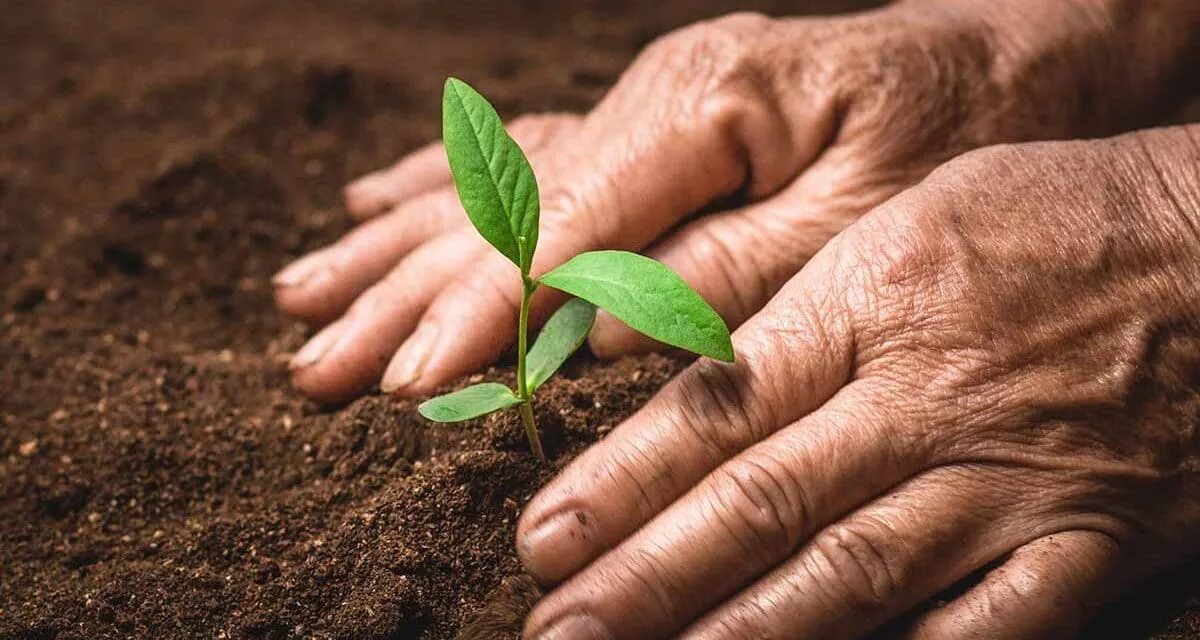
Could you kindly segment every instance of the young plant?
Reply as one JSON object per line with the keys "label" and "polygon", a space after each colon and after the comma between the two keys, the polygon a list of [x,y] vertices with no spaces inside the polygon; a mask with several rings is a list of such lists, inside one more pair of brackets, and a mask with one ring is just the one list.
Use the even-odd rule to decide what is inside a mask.
{"label": "young plant", "polygon": [[[734,360],[729,331],[720,316],[674,272],[655,260],[625,251],[594,251],[579,254],[537,279],[529,273],[538,240],[539,195],[534,173],[524,153],[505,130],[493,106],[469,85],[453,77],[446,81],[443,102],[443,139],[455,185],[468,217],[481,236],[518,268],[522,293],[518,319],[516,389],[492,382],[478,384],[424,402],[418,409],[422,416],[439,423],[464,421],[510,407],[518,407],[532,451],[539,458],[545,460],[531,406],[534,392],[581,346],[594,321],[597,305],[629,326],[660,342],[724,361]],[[531,349],[527,349],[528,319],[531,296],[542,284],[575,296],[549,318]]]}

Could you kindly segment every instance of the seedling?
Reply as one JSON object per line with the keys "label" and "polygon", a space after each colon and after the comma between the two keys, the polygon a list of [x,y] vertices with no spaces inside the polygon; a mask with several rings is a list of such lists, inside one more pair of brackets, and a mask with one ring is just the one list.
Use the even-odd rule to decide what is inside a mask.
{"label": "seedling", "polygon": [[[492,382],[477,384],[424,402],[418,409],[422,416],[439,423],[464,421],[507,408],[518,407],[532,451],[539,458],[545,460],[531,405],[534,392],[582,345],[600,307],[633,328],[660,342],[724,361],[734,360],[729,330],[718,314],[674,272],[655,260],[625,251],[594,251],[579,254],[537,279],[529,273],[538,239],[540,204],[536,179],[526,156],[505,130],[494,108],[483,96],[461,80],[451,78],[446,81],[443,102],[443,139],[454,181],[465,212],[480,235],[518,268],[522,293],[518,319],[516,389]],[[549,318],[531,349],[527,349],[528,320],[531,296],[542,284],[575,296]]]}

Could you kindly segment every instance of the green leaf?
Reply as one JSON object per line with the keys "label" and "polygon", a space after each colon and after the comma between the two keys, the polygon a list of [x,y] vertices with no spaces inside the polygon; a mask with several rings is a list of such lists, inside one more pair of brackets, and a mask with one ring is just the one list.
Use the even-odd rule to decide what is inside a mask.
{"label": "green leaf", "polygon": [[594,251],[580,254],[540,278],[541,283],[587,300],[608,311],[634,329],[661,342],[730,363],[734,357],[729,331],[724,322],[705,300],[665,265],[647,257],[623,251]]}
{"label": "green leaf", "polygon": [[556,311],[545,324],[538,336],[537,340],[528,353],[526,378],[529,391],[534,391],[555,373],[561,366],[583,343],[594,321],[596,310],[595,306],[583,299],[573,298]]}
{"label": "green leaf", "polygon": [[[455,78],[446,80],[443,102],[443,139],[454,181],[462,204],[474,226],[483,237],[524,272],[528,271],[537,242],[539,218],[539,194],[533,170],[521,149],[504,129],[500,118],[490,103],[469,85]],[[525,245],[524,251],[519,247],[523,237]]]}
{"label": "green leaf", "polygon": [[461,422],[519,404],[521,400],[507,387],[498,383],[481,383],[444,395],[430,399],[418,406],[419,413],[427,419],[438,422]]}

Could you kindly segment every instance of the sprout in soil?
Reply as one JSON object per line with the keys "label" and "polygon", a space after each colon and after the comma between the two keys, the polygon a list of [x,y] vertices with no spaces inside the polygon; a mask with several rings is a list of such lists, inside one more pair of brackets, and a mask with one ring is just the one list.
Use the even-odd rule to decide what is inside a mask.
{"label": "sprout in soil", "polygon": [[[727,362],[734,360],[729,330],[718,314],[676,274],[654,259],[623,251],[596,251],[581,253],[537,279],[530,272],[539,230],[539,195],[534,173],[523,152],[505,130],[492,104],[466,83],[450,77],[446,82],[443,101],[443,138],[452,174],[462,205],[479,234],[518,268],[522,293],[518,319],[516,390],[497,383],[481,383],[426,401],[418,409],[422,416],[439,423],[464,421],[510,407],[518,406],[532,451],[539,458],[545,460],[531,406],[533,393],[581,346],[594,321],[597,305],[629,326],[658,341]],[[531,296],[541,284],[575,296],[548,319],[533,346],[527,350],[528,319]]]}

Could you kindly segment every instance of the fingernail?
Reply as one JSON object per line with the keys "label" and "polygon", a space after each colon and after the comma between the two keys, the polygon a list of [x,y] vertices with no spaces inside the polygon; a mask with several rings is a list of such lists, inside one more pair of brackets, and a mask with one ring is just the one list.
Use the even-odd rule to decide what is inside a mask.
{"label": "fingernail", "polygon": [[434,353],[439,331],[436,325],[424,322],[408,339],[393,358],[384,374],[380,387],[384,393],[392,393],[411,386],[418,381],[424,372],[430,356]]}
{"label": "fingernail", "polygon": [[320,360],[338,340],[345,330],[344,322],[339,322],[327,327],[307,342],[295,355],[289,363],[289,369],[293,371],[311,366]]}
{"label": "fingernail", "polygon": [[577,614],[564,618],[553,625],[547,630],[537,634],[530,640],[611,640],[612,636],[602,623],[588,615]]}
{"label": "fingernail", "polygon": [[311,278],[317,273],[327,268],[327,263],[321,256],[309,255],[291,263],[272,277],[272,284],[277,287],[292,287],[300,285]]}
{"label": "fingernail", "polygon": [[548,517],[520,539],[520,556],[527,569],[542,582],[556,582],[571,574],[595,555],[597,542],[591,527],[594,520],[582,510],[568,510]]}

